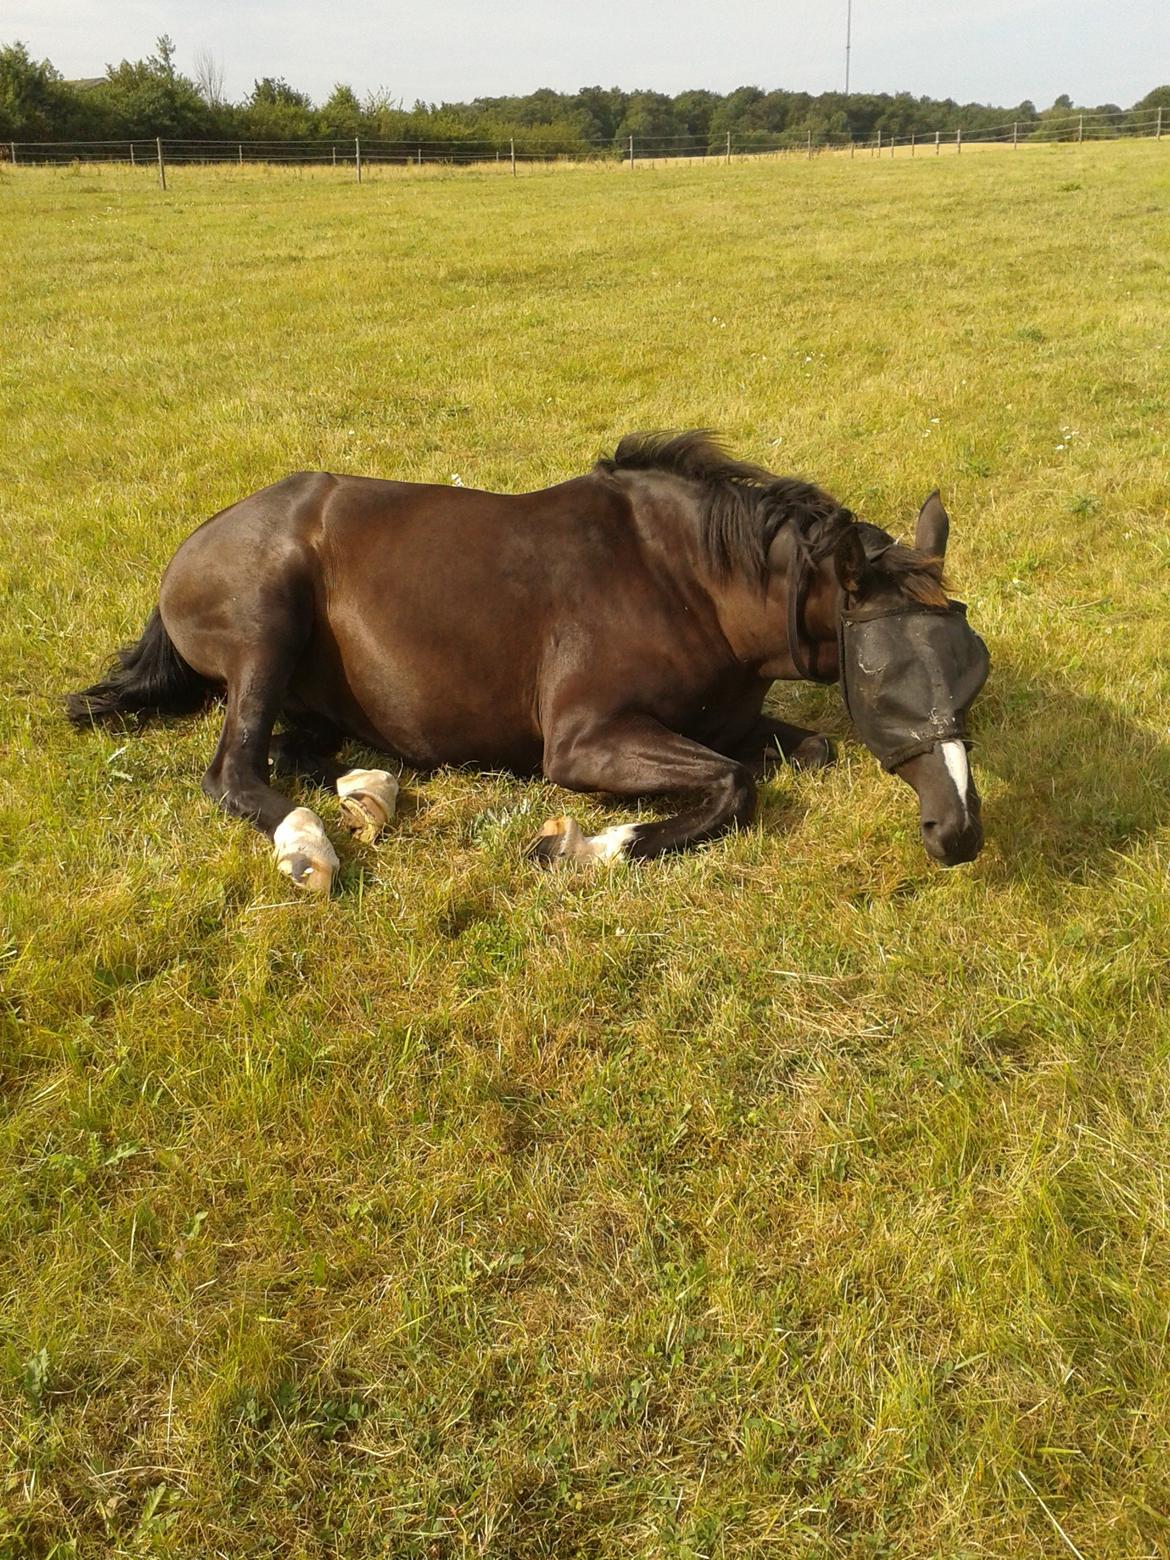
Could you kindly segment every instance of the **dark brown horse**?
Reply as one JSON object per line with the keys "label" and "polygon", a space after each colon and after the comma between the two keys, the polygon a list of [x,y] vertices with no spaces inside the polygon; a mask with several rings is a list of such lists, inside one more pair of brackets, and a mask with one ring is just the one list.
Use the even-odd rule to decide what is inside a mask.
{"label": "dark brown horse", "polygon": [[537,859],[648,857],[697,844],[752,818],[756,780],[771,759],[814,768],[833,759],[827,738],[761,715],[773,679],[837,678],[866,743],[919,794],[924,847],[946,865],[972,859],[982,846],[979,800],[966,760],[964,714],[987,669],[982,645],[944,594],[941,571],[949,523],[936,493],[922,506],[913,549],[853,517],[819,488],[732,459],[705,433],[627,438],[589,473],[535,494],[510,495],[319,473],[296,474],[220,512],[188,537],[170,562],[141,640],[121,652],[104,680],[68,700],[76,724],[125,715],[194,710],[218,692],[227,700],[222,735],[202,785],[211,797],[273,838],[279,867],[301,888],[328,890],[338,862],[319,818],[270,785],[270,762],[336,788],[348,827],[371,838],[393,815],[398,783],[386,770],[346,770],[332,759],[349,737],[418,768],[471,763],[543,775],[569,790],[685,798],[674,816],[585,835],[571,819],[551,820],[530,847]]}

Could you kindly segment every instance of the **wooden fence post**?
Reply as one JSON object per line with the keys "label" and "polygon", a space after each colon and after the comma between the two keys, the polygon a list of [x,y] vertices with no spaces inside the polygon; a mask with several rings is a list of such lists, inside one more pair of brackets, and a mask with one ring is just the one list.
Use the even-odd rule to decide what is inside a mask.
{"label": "wooden fence post", "polygon": [[807,159],[811,160],[812,154],[812,135],[811,128],[807,131],[806,144],[806,151]]}
{"label": "wooden fence post", "polygon": [[935,142],[936,155],[939,155],[940,149],[940,140],[941,132],[936,129]]}
{"label": "wooden fence post", "polygon": [[632,172],[634,165],[634,138],[632,134],[629,137],[629,147],[628,151],[629,159],[629,165]]}
{"label": "wooden fence post", "polygon": [[130,160],[132,167],[136,165],[135,145],[132,139],[129,144],[130,156]]}
{"label": "wooden fence post", "polygon": [[242,143],[238,143],[238,165],[242,167],[243,161]]}
{"label": "wooden fence post", "polygon": [[514,137],[510,141],[510,152],[512,176],[515,178],[517,175],[515,144]]}
{"label": "wooden fence post", "polygon": [[1161,106],[1158,106],[1157,113],[1156,138],[1159,141],[1162,137],[1162,117],[1163,111]]}
{"label": "wooden fence post", "polygon": [[876,154],[879,158],[882,148],[882,132],[879,127],[877,134]]}
{"label": "wooden fence post", "polygon": [[360,145],[360,138],[355,135],[355,170],[356,182],[360,184],[362,179],[362,171]]}
{"label": "wooden fence post", "polygon": [[1080,114],[1078,121],[1078,135],[1077,137],[1078,143],[1083,141],[1083,125],[1084,115]]}
{"label": "wooden fence post", "polygon": [[956,131],[956,144],[957,152],[961,154],[962,146],[962,134],[961,127],[958,127]]}
{"label": "wooden fence post", "polygon": [[[17,161],[17,154],[15,140],[10,143],[10,154],[12,165],[16,167]],[[1159,111],[1159,126],[1160,124],[1160,109]]]}
{"label": "wooden fence post", "polygon": [[1018,122],[1013,122],[1013,149],[1018,149]]}
{"label": "wooden fence post", "polygon": [[[729,129],[726,134],[726,163],[730,166],[731,156],[731,132]],[[1160,111],[1159,109],[1159,124],[1160,122]]]}
{"label": "wooden fence post", "polygon": [[156,141],[159,181],[161,190],[166,192],[166,183],[165,166],[161,136]]}
{"label": "wooden fence post", "polygon": [[911,137],[911,154],[913,158],[916,153],[916,132],[912,132]]}

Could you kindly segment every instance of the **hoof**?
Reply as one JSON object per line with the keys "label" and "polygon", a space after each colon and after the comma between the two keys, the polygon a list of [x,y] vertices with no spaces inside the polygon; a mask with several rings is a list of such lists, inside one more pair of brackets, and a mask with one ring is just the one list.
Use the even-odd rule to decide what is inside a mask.
{"label": "hoof", "polygon": [[319,819],[308,808],[298,808],[291,811],[273,833],[277,867],[298,888],[308,893],[326,894],[330,892],[339,862]]}
{"label": "hoof", "polygon": [[567,817],[549,819],[525,849],[527,857],[542,866],[549,867],[574,859],[577,853],[576,849],[584,839],[583,833],[574,819]]}
{"label": "hoof", "polygon": [[586,836],[573,818],[563,816],[548,820],[527,847],[526,856],[541,866],[551,866],[573,861],[614,861],[624,856],[626,845],[635,837],[636,825],[621,825],[612,827],[595,836]]}
{"label": "hoof", "polygon": [[340,809],[342,821],[347,829],[363,842],[372,843],[393,818],[396,810],[399,788],[396,778],[384,770],[358,770],[348,772],[337,780],[337,789],[341,802]]}
{"label": "hoof", "polygon": [[799,770],[814,770],[830,767],[836,760],[836,751],[834,745],[829,738],[821,734],[815,734],[803,740],[793,753],[789,761],[792,767]]}

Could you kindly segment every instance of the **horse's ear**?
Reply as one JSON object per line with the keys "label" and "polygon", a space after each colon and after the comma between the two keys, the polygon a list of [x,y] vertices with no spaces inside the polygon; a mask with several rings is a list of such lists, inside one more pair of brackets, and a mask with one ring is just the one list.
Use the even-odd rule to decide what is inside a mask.
{"label": "horse's ear", "polygon": [[857,525],[850,525],[842,534],[835,547],[833,557],[835,571],[840,585],[848,595],[860,595],[871,570]]}
{"label": "horse's ear", "polygon": [[915,535],[915,546],[918,551],[932,557],[942,558],[945,554],[949,531],[949,519],[938,491],[934,490],[922,505],[917,519]]}

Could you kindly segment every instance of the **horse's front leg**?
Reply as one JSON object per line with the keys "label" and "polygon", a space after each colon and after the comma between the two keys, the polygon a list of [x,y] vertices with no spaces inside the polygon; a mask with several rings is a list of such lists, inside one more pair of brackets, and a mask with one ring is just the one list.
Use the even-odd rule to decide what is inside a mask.
{"label": "horse's front leg", "polygon": [[764,777],[769,770],[782,762],[797,770],[826,768],[834,763],[836,755],[833,743],[824,734],[761,715],[741,739],[720,748],[728,756],[745,765],[757,779]]}
{"label": "horse's front leg", "polygon": [[572,790],[604,792],[624,796],[656,794],[693,796],[693,803],[664,821],[617,825],[588,837],[571,818],[550,819],[529,847],[529,855],[544,863],[576,859],[646,858],[692,846],[750,821],[755,805],[755,785],[745,766],[672,731],[648,716],[629,714],[609,718],[567,722],[546,735],[544,773],[551,781]]}

